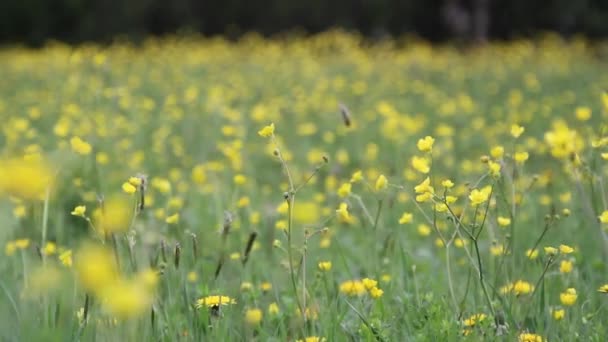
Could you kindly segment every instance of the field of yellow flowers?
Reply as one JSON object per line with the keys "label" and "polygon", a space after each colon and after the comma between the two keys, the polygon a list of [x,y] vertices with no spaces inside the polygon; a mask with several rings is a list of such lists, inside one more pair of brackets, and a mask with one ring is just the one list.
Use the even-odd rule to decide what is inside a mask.
{"label": "field of yellow flowers", "polygon": [[4,341],[285,341],[605,341],[608,309],[608,72],[605,44],[577,39],[566,41],[550,35],[538,40],[497,43],[463,50],[409,39],[368,42],[358,36],[335,31],[306,38],[264,39],[250,34],[237,42],[192,36],[150,39],[137,46],[128,42],[72,47],[53,42],[39,51],[16,47],[0,49],[0,118],[0,242],[4,248],[0,269],[0,339]]}

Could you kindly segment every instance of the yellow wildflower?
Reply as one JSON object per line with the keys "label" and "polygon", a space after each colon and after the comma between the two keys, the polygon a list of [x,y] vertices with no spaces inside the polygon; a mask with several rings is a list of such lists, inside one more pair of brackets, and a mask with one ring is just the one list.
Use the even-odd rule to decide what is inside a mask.
{"label": "yellow wildflower", "polygon": [[557,321],[562,320],[565,316],[565,310],[563,309],[554,309],[551,311],[553,318]]}
{"label": "yellow wildflower", "polygon": [[87,155],[91,153],[92,149],[91,145],[77,136],[75,136],[70,139],[70,144],[73,151],[79,154],[83,155]]}
{"label": "yellow wildflower", "polygon": [[245,314],[245,321],[250,325],[258,325],[261,321],[263,317],[263,311],[257,308],[252,308],[254,309],[248,309]]}
{"label": "yellow wildflower", "polygon": [[572,288],[568,288],[565,292],[560,293],[560,301],[563,305],[567,306],[571,306],[574,305],[578,297],[576,289]]}
{"label": "yellow wildflower", "polygon": [[122,189],[125,193],[130,194],[136,193],[137,189],[134,185],[129,182],[124,182],[122,185]]}
{"label": "yellow wildflower", "polygon": [[404,212],[400,218],[398,222],[400,224],[404,224],[411,223],[413,220],[413,214],[408,212]]}
{"label": "yellow wildflower", "polygon": [[574,248],[571,247],[567,245],[561,244],[559,247],[560,253],[565,254],[570,254],[574,252]]}
{"label": "yellow wildflower", "polygon": [[357,170],[359,171],[354,172],[351,177],[350,181],[351,183],[355,183],[359,182],[363,180],[363,175],[361,170]]}
{"label": "yellow wildflower", "polygon": [[573,268],[573,264],[572,261],[568,260],[563,260],[560,262],[560,266],[559,269],[560,273],[569,273],[571,272]]}
{"label": "yellow wildflower", "polygon": [[599,219],[601,223],[608,223],[608,210],[604,210],[600,216],[598,216]]}
{"label": "yellow wildflower", "polygon": [[376,191],[380,191],[385,190],[388,186],[388,181],[386,177],[382,174],[377,178],[375,185],[375,189]]}
{"label": "yellow wildflower", "polygon": [[82,217],[85,217],[86,207],[85,205],[78,205],[80,206],[76,206],[71,213],[71,215]]}
{"label": "yellow wildflower", "polygon": [[351,194],[352,183],[343,183],[340,187],[337,192],[339,197],[344,198]]}
{"label": "yellow wildflower", "polygon": [[506,217],[499,216],[497,219],[498,224],[503,227],[507,226],[511,224],[511,219]]}
{"label": "yellow wildflower", "polygon": [[213,296],[209,296],[201,298],[196,301],[196,308],[200,308],[204,306],[209,307],[216,307],[222,305],[236,304],[236,300],[228,296],[218,295],[211,295]]}
{"label": "yellow wildflower", "polygon": [[516,124],[513,124],[511,127],[511,135],[515,138],[516,138],[520,137],[523,132],[524,132],[525,128]]}
{"label": "yellow wildflower", "polygon": [[275,128],[274,123],[270,123],[270,124],[264,127],[260,130],[258,131],[258,135],[262,136],[260,137],[266,137],[264,138],[270,137],[275,134],[274,133]]}
{"label": "yellow wildflower", "polygon": [[418,140],[417,145],[418,149],[422,152],[431,152],[434,142],[434,138],[430,136],[427,136],[423,138]]}
{"label": "yellow wildflower", "polygon": [[323,261],[318,263],[318,268],[322,271],[326,271],[324,272],[331,270],[332,266],[332,265],[331,261]]}

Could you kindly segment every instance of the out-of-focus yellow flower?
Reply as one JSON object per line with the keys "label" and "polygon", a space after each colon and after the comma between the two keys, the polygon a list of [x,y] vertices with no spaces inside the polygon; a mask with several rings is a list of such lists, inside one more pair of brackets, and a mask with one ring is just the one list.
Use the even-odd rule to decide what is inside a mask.
{"label": "out-of-focus yellow flower", "polygon": [[514,156],[514,159],[517,164],[523,164],[527,161],[529,157],[529,153],[527,152],[516,152]]}
{"label": "out-of-focus yellow flower", "polygon": [[248,324],[253,326],[257,325],[261,323],[263,316],[263,311],[257,308],[252,308],[254,309],[248,309],[245,314],[245,320]]}
{"label": "out-of-focus yellow flower", "polygon": [[452,188],[454,185],[454,184],[450,179],[446,179],[441,182],[441,184],[442,186],[448,189]]}
{"label": "out-of-focus yellow flower", "polygon": [[351,223],[355,220],[353,218],[348,211],[348,204],[344,202],[340,203],[339,207],[336,211],[339,221],[345,223]]}
{"label": "out-of-focus yellow flower", "polygon": [[351,177],[350,181],[351,183],[355,183],[359,182],[363,180],[363,175],[361,170],[357,170],[359,171],[354,172]]}
{"label": "out-of-focus yellow flower", "polygon": [[511,224],[511,219],[506,217],[499,216],[497,219],[498,224],[503,227],[507,226]]}
{"label": "out-of-focus yellow flower", "polygon": [[118,272],[114,258],[111,252],[107,249],[98,245],[87,243],[80,247],[75,256],[75,267],[76,273],[81,284],[86,290],[98,294],[108,286],[113,283],[118,279]]}
{"label": "out-of-focus yellow flower", "polygon": [[562,260],[560,263],[559,269],[560,273],[569,273],[571,272],[573,268],[573,264],[572,261],[568,260]]}
{"label": "out-of-focus yellow flower", "polygon": [[359,280],[350,280],[344,282],[340,284],[339,290],[343,293],[350,296],[359,296],[365,294],[366,290],[366,289],[363,283]]}
{"label": "out-of-focus yellow flower", "polygon": [[332,265],[331,261],[321,261],[323,262],[319,262],[318,265],[319,270],[327,272],[325,271],[327,271],[331,270],[332,266]]}
{"label": "out-of-focus yellow flower", "polygon": [[134,185],[129,182],[124,182],[122,185],[122,189],[125,193],[130,194],[136,193],[137,189]]}
{"label": "out-of-focus yellow flower", "polygon": [[122,196],[114,196],[104,202],[102,213],[96,217],[96,221],[95,226],[102,231],[111,233],[126,232],[130,227],[130,221],[133,214],[133,204],[126,198]]}
{"label": "out-of-focus yellow flower", "polygon": [[502,158],[504,155],[504,147],[502,146],[495,146],[490,150],[490,154],[493,158],[498,159]]}
{"label": "out-of-focus yellow flower", "polygon": [[551,311],[553,318],[557,321],[562,320],[565,316],[565,310],[563,309],[554,309]]}
{"label": "out-of-focus yellow flower", "polygon": [[71,213],[71,215],[82,217],[85,217],[86,207],[85,205],[78,205],[80,206],[76,206]]}
{"label": "out-of-focus yellow flower", "polygon": [[411,164],[413,168],[417,171],[421,173],[426,174],[430,172],[430,165],[429,161],[425,158],[423,157],[413,156],[411,159]]}
{"label": "out-of-focus yellow flower", "polygon": [[570,254],[574,252],[575,251],[574,248],[571,247],[567,245],[561,244],[559,247],[560,253],[565,254]]}
{"label": "out-of-focus yellow flower", "polygon": [[377,299],[381,297],[384,293],[385,292],[381,289],[377,287],[374,287],[369,290],[369,292],[370,296],[375,299]]}
{"label": "out-of-focus yellow flower", "polygon": [[548,247],[544,247],[545,254],[547,254],[549,256],[553,256],[558,254],[558,249],[554,247],[546,246]]}
{"label": "out-of-focus yellow flower", "polygon": [[598,216],[599,219],[601,223],[608,223],[608,210],[604,210],[600,216]]}
{"label": "out-of-focus yellow flower", "polygon": [[121,319],[136,317],[148,312],[150,305],[152,304],[153,296],[150,290],[142,283],[136,280],[126,280],[122,279],[114,282],[104,288],[98,295],[100,297],[103,308],[108,311],[111,315]]}
{"label": "out-of-focus yellow flower", "polygon": [[59,259],[62,264],[67,267],[72,267],[72,250],[66,250],[59,254]]}
{"label": "out-of-focus yellow flower", "polygon": [[344,198],[351,194],[352,185],[351,183],[343,183],[339,188],[337,192],[339,197]]}
{"label": "out-of-focus yellow flower", "polygon": [[591,118],[591,114],[592,114],[591,108],[582,106],[581,107],[577,107],[575,110],[575,114],[576,118],[580,121],[587,121]]}
{"label": "out-of-focus yellow flower", "polygon": [[523,133],[525,129],[525,128],[516,124],[513,124],[511,127],[511,135],[515,138],[519,138]]}
{"label": "out-of-focus yellow flower", "polygon": [[273,303],[270,303],[267,310],[269,315],[275,315],[279,314],[280,310],[278,304],[275,302],[271,302]]}
{"label": "out-of-focus yellow flower", "polygon": [[578,297],[576,289],[572,288],[568,288],[567,290],[561,293],[560,294],[560,301],[563,305],[567,306],[571,306],[574,305]]}
{"label": "out-of-focus yellow flower", "polygon": [[417,148],[422,152],[431,152],[433,147],[434,142],[434,138],[430,136],[427,136],[423,138],[418,140],[417,144]]}
{"label": "out-of-focus yellow flower", "polygon": [[0,196],[5,195],[28,200],[43,199],[45,191],[51,186],[52,176],[52,171],[50,165],[42,159],[26,160],[15,158],[10,159],[0,159]]}
{"label": "out-of-focus yellow flower", "polygon": [[170,216],[166,217],[165,222],[168,224],[175,224],[179,222],[180,215],[178,214],[180,213],[176,213]]}
{"label": "out-of-focus yellow flower", "polygon": [[518,337],[518,342],[545,342],[545,341],[542,337],[542,336],[532,333],[521,333]]}
{"label": "out-of-focus yellow flower", "polygon": [[73,151],[77,153],[82,155],[86,155],[90,154],[92,150],[92,146],[88,143],[79,137],[75,136],[70,139],[70,144]]}
{"label": "out-of-focus yellow flower", "polygon": [[376,191],[380,191],[385,190],[388,186],[388,181],[386,177],[382,174],[377,178],[375,185],[375,189]]}
{"label": "out-of-focus yellow flower", "polygon": [[533,249],[535,250],[529,249],[525,252],[526,256],[527,257],[531,260],[533,260],[537,258],[538,256],[538,249]]}
{"label": "out-of-focus yellow flower", "polygon": [[404,224],[411,223],[413,220],[413,215],[412,213],[404,212],[400,218],[398,222],[400,224]]}
{"label": "out-of-focus yellow flower", "polygon": [[269,137],[271,137],[274,133],[275,128],[274,123],[272,123],[264,127],[260,130],[258,132],[259,135],[266,138]]}

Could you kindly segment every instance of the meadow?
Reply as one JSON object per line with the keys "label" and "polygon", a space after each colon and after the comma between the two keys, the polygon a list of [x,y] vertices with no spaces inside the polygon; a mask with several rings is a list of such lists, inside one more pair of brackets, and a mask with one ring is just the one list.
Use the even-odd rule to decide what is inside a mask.
{"label": "meadow", "polygon": [[0,339],[4,341],[302,341],[604,341],[608,335],[608,276],[606,262],[608,255],[608,46],[575,38],[567,41],[553,35],[466,48],[431,44],[411,38],[370,42],[357,35],[334,31],[308,37],[266,39],[250,34],[235,42],[194,36],[154,38],[137,45],[121,40],[109,45],[86,44],[74,47],[52,42],[38,50],[10,46],[0,50],[0,224],[0,243],[5,249],[0,264]]}

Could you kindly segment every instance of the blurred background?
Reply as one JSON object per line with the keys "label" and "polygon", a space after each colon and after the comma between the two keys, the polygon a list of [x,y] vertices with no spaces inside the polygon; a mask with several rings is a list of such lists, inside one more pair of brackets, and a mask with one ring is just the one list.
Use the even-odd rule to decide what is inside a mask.
{"label": "blurred background", "polygon": [[479,41],[527,37],[542,31],[552,31],[564,35],[583,34],[591,38],[608,36],[608,0],[351,0],[262,0],[250,1],[228,0],[6,0],[0,2],[0,43],[22,43],[35,46],[50,40],[58,40],[70,43],[89,41],[109,41],[117,37],[124,37],[136,41],[151,35],[169,34],[182,31],[197,32],[207,35],[223,34],[230,38],[237,38],[245,32],[256,31],[266,36],[288,31],[292,32],[313,33],[336,27],[358,31],[372,38],[410,33],[432,41],[452,40]]}

